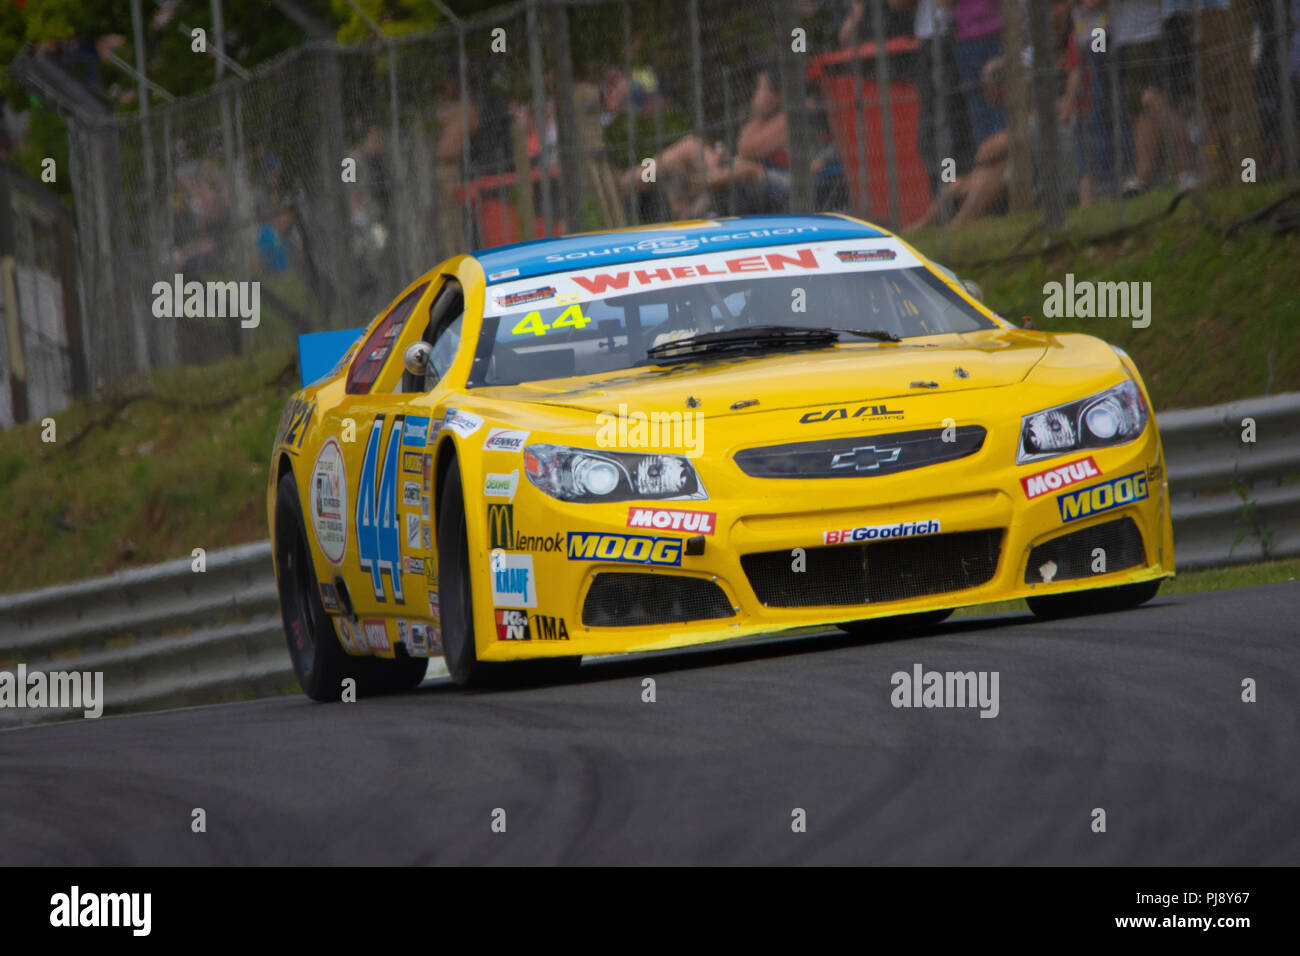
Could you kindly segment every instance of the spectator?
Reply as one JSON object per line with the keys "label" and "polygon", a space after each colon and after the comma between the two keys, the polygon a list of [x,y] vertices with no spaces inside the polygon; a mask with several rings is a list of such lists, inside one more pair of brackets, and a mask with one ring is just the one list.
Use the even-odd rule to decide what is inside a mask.
{"label": "spectator", "polygon": [[[975,145],[953,53],[951,11],[934,0],[890,0],[892,8],[914,11],[913,30],[918,42],[915,80],[919,94],[917,147],[928,171],[932,195],[941,189],[942,159],[952,158],[957,169],[968,170],[973,160]],[[942,128],[939,127],[939,101],[943,105]]]}
{"label": "spectator", "polygon": [[[1231,98],[1232,70],[1234,65],[1233,28],[1228,0],[1200,0],[1201,18],[1201,80],[1204,129],[1200,131],[1200,143],[1204,158],[1202,178],[1208,184],[1225,184],[1231,176]],[[1196,185],[1190,141],[1186,134],[1188,124],[1196,122],[1194,97],[1195,87],[1194,18],[1195,0],[1163,0],[1164,27],[1167,51],[1175,79],[1172,94],[1183,117],[1179,125],[1187,145],[1188,173],[1179,187]],[[1244,61],[1239,68],[1246,70]]]}
{"label": "spectator", "polygon": [[955,36],[954,57],[961,80],[974,142],[982,146],[987,139],[1005,128],[1005,119],[1001,110],[990,103],[984,94],[984,84],[981,78],[985,65],[1002,53],[1002,22],[998,0],[938,0],[940,7],[951,8],[955,21]]}
{"label": "spectator", "polygon": [[640,166],[627,171],[621,179],[624,191],[649,191],[656,183],[664,190],[671,216],[678,219],[706,216],[714,205],[713,192],[736,189],[743,212],[775,212],[789,207],[789,170],[787,118],[778,89],[779,68],[773,63],[762,67],[757,74],[748,117],[739,131],[734,158],[721,143],[709,144],[693,133],[684,137],[665,149],[655,160],[655,182],[644,183]]}
{"label": "spectator", "polygon": [[1196,184],[1185,123],[1177,122],[1170,109],[1171,74],[1168,40],[1162,34],[1162,20],[1159,0],[1112,0],[1110,7],[1111,40],[1118,54],[1121,72],[1121,90],[1126,116],[1131,124],[1133,173],[1123,186],[1124,196],[1134,196],[1146,191],[1153,183],[1162,149],[1168,154],[1171,166],[1177,169],[1180,188],[1190,188]]}

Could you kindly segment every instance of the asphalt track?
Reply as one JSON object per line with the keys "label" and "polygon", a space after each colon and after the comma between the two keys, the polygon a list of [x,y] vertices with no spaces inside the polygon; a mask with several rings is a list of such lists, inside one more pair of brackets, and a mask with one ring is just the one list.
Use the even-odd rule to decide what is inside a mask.
{"label": "asphalt track", "polygon": [[[1160,598],[1136,611],[1049,623],[1018,614],[958,619],[905,639],[864,642],[837,633],[588,663],[573,684],[507,691],[463,692],[441,680],[399,697],[321,706],[298,696],[0,731],[0,864],[795,864],[1297,864],[1300,856],[1300,582]],[[919,663],[927,669],[999,671],[1000,714],[983,720],[976,710],[893,708],[890,675]],[[194,807],[207,810],[207,833],[190,832]],[[1258,703],[1241,702],[1242,679],[1258,684]],[[807,833],[791,832],[792,809],[806,810]],[[641,702],[644,677],[656,679],[657,702]],[[1106,809],[1107,832],[1092,832],[1092,810]],[[494,808],[506,810],[506,833],[490,829]]]}

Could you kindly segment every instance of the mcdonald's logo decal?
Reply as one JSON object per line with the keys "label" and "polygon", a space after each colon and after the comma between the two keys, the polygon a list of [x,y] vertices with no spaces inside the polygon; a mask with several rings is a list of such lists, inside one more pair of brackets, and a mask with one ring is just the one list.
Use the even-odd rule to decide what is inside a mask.
{"label": "mcdonald's logo decal", "polygon": [[487,518],[490,540],[489,548],[494,549],[511,549],[514,538],[513,519],[513,505],[508,503],[489,503],[487,507]]}

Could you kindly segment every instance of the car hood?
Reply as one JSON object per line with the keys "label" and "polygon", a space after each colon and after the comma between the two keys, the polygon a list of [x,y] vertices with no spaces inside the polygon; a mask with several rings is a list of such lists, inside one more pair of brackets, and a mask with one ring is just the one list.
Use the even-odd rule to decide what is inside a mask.
{"label": "car hood", "polygon": [[665,367],[645,367],[595,375],[475,389],[474,396],[594,412],[617,412],[621,403],[629,411],[670,411],[693,408],[703,415],[733,414],[736,403],[752,403],[756,412],[1006,386],[1021,382],[1049,347],[1049,337],[1039,332],[1000,328],[969,333],[935,336],[899,343],[845,343],[833,348],[701,362]]}

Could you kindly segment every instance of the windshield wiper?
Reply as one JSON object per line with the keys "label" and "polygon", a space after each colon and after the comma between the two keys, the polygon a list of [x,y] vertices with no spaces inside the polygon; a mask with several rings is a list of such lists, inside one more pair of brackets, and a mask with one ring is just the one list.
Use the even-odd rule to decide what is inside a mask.
{"label": "windshield wiper", "polygon": [[852,334],[884,341],[899,341],[898,337],[886,331],[801,327],[778,325],[764,325],[706,333],[700,333],[681,339],[665,342],[647,349],[646,357],[661,364],[707,355],[826,347],[837,343],[841,334]]}

